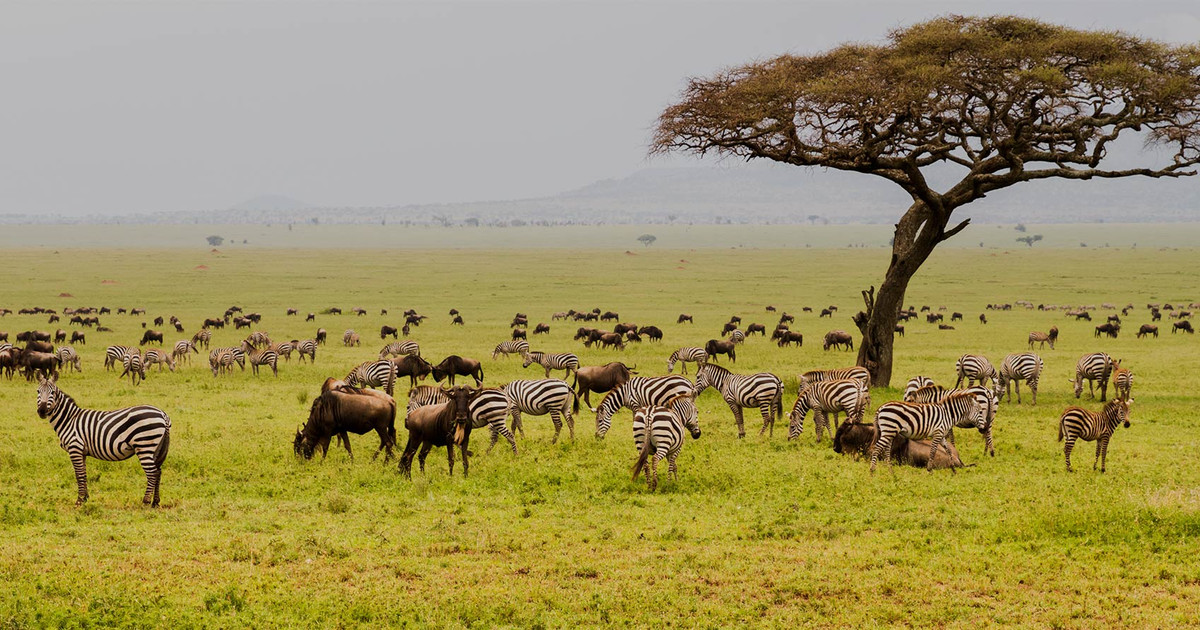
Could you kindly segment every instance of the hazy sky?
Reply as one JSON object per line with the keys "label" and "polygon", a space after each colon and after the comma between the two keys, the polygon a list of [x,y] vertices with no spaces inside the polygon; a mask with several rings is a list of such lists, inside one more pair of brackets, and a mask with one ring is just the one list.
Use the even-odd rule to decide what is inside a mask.
{"label": "hazy sky", "polygon": [[1173,42],[1200,41],[1200,1],[884,2],[372,2],[22,2],[0,1],[0,213],[115,213],[224,208],[260,194],[283,194],[317,205],[375,205],[521,198],[547,195],[649,166],[683,161],[647,161],[645,148],[655,116],[678,93],[686,77],[785,52],[815,52],[846,40],[879,40],[889,29],[946,13],[1018,13],[1085,28],[1118,29]]}

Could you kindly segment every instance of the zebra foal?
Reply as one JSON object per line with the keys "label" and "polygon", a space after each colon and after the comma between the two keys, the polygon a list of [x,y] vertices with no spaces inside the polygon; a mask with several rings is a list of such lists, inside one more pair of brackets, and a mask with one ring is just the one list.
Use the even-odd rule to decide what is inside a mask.
{"label": "zebra foal", "polygon": [[1071,464],[1071,453],[1077,440],[1096,441],[1096,458],[1093,465],[1094,471],[1098,462],[1101,474],[1105,472],[1107,449],[1112,435],[1121,423],[1126,428],[1131,427],[1129,418],[1132,399],[1122,399],[1118,398],[1108,402],[1099,413],[1075,406],[1069,407],[1063,412],[1059,422],[1058,441],[1064,441],[1064,454],[1067,472],[1073,472]]}

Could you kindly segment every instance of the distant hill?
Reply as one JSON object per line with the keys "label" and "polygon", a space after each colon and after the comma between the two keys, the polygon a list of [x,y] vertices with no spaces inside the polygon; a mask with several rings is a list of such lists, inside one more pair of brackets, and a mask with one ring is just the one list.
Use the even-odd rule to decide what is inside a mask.
{"label": "distant hill", "polygon": [[312,207],[311,205],[293,198],[281,195],[261,195],[231,206],[229,210],[242,211],[297,211]]}

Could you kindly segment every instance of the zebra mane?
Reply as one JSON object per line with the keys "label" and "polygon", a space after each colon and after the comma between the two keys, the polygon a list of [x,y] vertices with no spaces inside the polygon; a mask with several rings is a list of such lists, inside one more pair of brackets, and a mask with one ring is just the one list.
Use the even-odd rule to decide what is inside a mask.
{"label": "zebra mane", "polygon": [[691,394],[683,393],[675,396],[669,399],[662,404],[663,407],[668,407],[672,405],[681,399],[689,399],[694,400],[694,396]]}
{"label": "zebra mane", "polygon": [[729,370],[713,363],[706,363],[698,369],[710,369],[716,371],[717,374],[731,374],[733,373]]}

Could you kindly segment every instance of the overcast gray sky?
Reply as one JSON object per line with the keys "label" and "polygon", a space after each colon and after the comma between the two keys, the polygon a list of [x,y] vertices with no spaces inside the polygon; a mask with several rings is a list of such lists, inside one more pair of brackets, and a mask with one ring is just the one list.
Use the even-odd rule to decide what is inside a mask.
{"label": "overcast gray sky", "polygon": [[429,2],[66,2],[0,2],[0,213],[121,213],[225,208],[260,194],[283,194],[320,206],[363,206],[544,196],[667,161],[647,162],[645,147],[655,115],[678,93],[686,77],[785,52],[816,52],[846,40],[877,41],[890,29],[946,13],[1018,13],[1085,28],[1118,29],[1173,42],[1200,41],[1200,2],[1125,1],[993,2]]}

